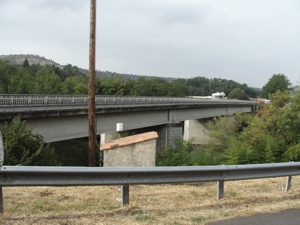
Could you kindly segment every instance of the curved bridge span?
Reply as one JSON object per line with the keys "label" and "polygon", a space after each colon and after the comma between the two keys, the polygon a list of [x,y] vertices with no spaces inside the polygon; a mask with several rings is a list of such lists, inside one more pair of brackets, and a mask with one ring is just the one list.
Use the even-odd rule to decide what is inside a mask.
{"label": "curved bridge span", "polygon": [[[256,103],[251,101],[225,100],[189,98],[153,97],[119,96],[96,96],[96,110],[97,134],[110,133],[116,131],[116,123],[123,123],[124,130],[129,130],[161,125],[174,124],[190,120],[196,120],[231,114],[237,111],[250,112],[254,110]],[[9,121],[18,116],[26,120],[27,127],[33,130],[34,133],[38,133],[42,135],[46,142],[50,142],[70,139],[84,137],[88,136],[88,96],[43,95],[0,95],[0,123],[4,121]]]}

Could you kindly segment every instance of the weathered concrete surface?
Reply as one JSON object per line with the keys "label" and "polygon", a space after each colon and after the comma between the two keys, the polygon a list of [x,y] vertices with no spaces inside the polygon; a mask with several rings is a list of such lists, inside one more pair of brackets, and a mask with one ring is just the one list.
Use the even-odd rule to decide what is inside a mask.
{"label": "weathered concrete surface", "polygon": [[[238,111],[249,112],[251,111],[251,106],[247,107],[243,106],[239,107],[231,107],[219,106],[221,107],[203,108],[170,109],[135,111],[130,112],[98,113],[96,116],[97,130],[97,134],[109,133],[116,132],[116,123],[123,123],[123,130],[130,130],[154,126],[169,124],[175,124],[187,120],[208,118],[225,115]],[[33,133],[38,133],[44,137],[45,142],[52,142],[77,138],[88,137],[88,117],[84,114],[79,114],[75,115],[29,118],[26,119],[26,128],[31,129]]]}
{"label": "weathered concrete surface", "polygon": [[156,150],[156,139],[158,136],[156,132],[150,132],[122,138],[103,144],[100,149],[104,151],[104,157],[103,161],[104,167],[136,167],[151,166],[155,166]]}
{"label": "weathered concrete surface", "polygon": [[157,144],[157,151],[158,151],[166,147],[175,146],[175,144],[176,140],[184,138],[183,137],[183,123],[178,123],[174,124],[170,124],[163,126],[159,129],[157,131],[158,135]]}
{"label": "weathered concrete surface", "polygon": [[204,118],[206,119],[192,120],[186,120],[184,123],[184,130],[183,139],[187,141],[192,139],[192,143],[195,144],[207,144],[210,138],[207,133],[209,132],[207,125],[207,122],[212,118]]}

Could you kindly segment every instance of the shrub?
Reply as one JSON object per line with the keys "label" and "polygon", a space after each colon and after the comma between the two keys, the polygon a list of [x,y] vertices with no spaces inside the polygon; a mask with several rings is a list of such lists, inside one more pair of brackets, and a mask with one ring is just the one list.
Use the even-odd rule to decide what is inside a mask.
{"label": "shrub", "polygon": [[175,146],[165,148],[157,154],[156,165],[159,166],[189,166],[212,165],[217,165],[221,163],[224,159],[223,154],[214,154],[210,151],[205,150],[193,145],[191,140],[187,141],[181,139],[176,141],[175,142]]}
{"label": "shrub", "polygon": [[2,131],[3,136],[4,152],[4,165],[13,165],[36,166],[52,166],[57,165],[57,160],[56,155],[50,145],[45,143],[42,136],[33,133],[25,128],[26,121],[21,121],[20,117],[17,117],[12,120],[11,124],[6,123],[2,126],[0,128]]}

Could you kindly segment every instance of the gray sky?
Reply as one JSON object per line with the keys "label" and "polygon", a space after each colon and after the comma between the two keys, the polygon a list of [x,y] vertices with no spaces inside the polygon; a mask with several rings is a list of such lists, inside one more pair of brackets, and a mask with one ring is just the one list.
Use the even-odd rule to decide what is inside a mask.
{"label": "gray sky", "polygon": [[[198,76],[228,79],[254,87],[261,87],[266,84],[273,74],[282,73],[288,77],[293,85],[297,85],[300,80],[300,0],[145,0],[141,1],[133,0],[97,0],[97,31],[96,70],[161,77],[192,78]],[[36,54],[52,60],[63,65],[70,64],[87,69],[89,61],[89,34],[90,0],[0,0],[0,55],[17,54]]]}

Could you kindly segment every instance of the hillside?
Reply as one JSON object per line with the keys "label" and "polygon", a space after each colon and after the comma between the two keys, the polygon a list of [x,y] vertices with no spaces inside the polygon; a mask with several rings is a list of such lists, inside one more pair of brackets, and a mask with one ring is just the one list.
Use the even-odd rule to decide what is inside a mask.
{"label": "hillside", "polygon": [[0,55],[0,59],[3,60],[7,60],[12,64],[23,64],[24,60],[27,58],[28,61],[30,65],[33,64],[38,64],[43,65],[48,64],[56,66],[62,68],[63,66],[57,63],[52,60],[47,59],[38,55],[22,54],[18,54],[20,55]]}
{"label": "hillside", "polygon": [[[12,64],[23,64],[24,60],[27,58],[28,61],[30,65],[35,64],[45,65],[46,64],[53,65],[62,68],[65,66],[55,62],[52,60],[47,59],[38,55],[24,54],[19,54],[17,55],[0,55],[0,60],[7,60]],[[124,80],[133,79],[137,79],[142,76],[148,78],[146,79],[151,79],[156,77],[154,76],[134,75],[132,74],[122,74],[114,72],[105,71],[101,71],[97,70],[96,73],[96,77],[103,78],[107,78],[115,76],[119,76],[123,77]],[[84,74],[88,75],[88,70],[86,69],[79,68],[80,71]],[[169,81],[175,80],[177,78],[166,78],[162,77],[162,79],[165,79]]]}

